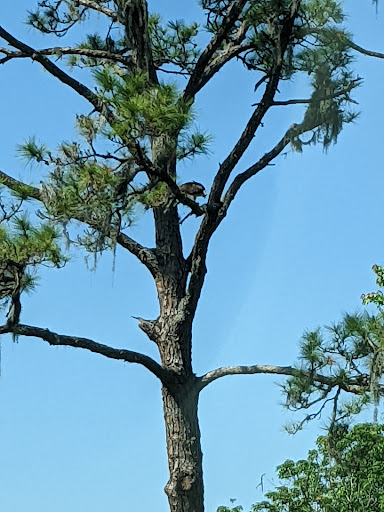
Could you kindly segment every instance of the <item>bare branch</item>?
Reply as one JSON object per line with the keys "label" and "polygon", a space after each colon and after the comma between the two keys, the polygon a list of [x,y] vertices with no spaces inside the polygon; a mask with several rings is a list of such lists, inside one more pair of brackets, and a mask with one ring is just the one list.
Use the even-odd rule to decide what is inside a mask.
{"label": "bare branch", "polygon": [[363,385],[367,387],[367,384],[360,379],[355,378],[346,383],[342,383],[338,377],[327,376],[317,373],[311,373],[289,366],[259,365],[254,365],[250,366],[235,366],[223,367],[213,370],[198,378],[198,386],[200,391],[210,383],[220,378],[231,375],[269,374],[274,375],[296,376],[300,374],[312,379],[331,388],[337,386],[338,386],[345,391],[357,394],[361,394]]}
{"label": "bare branch", "polygon": [[257,130],[261,123],[264,116],[272,104],[278,86],[281,69],[276,69],[272,76],[269,80],[261,101],[250,118],[245,128],[232,150],[220,166],[213,183],[208,201],[212,204],[220,201],[221,195],[228,180],[231,173],[249,146],[253,139]]}
{"label": "bare branch", "polygon": [[[195,94],[205,86],[214,75],[218,73],[220,69],[234,58],[239,56],[243,53],[248,51],[254,48],[253,44],[241,44],[246,37],[246,33],[249,27],[248,22],[244,21],[240,27],[236,35],[231,42],[226,46],[224,50],[219,53],[214,57],[211,60],[207,65],[204,74],[200,76],[200,80],[198,89]],[[185,91],[181,97],[185,98]]]}
{"label": "bare branch", "polygon": [[251,166],[245,171],[237,175],[233,181],[225,195],[222,208],[221,208],[219,216],[224,217],[229,206],[242,185],[249,179],[269,165],[271,161],[277,157],[283,150],[294,138],[314,129],[318,126],[318,124],[310,125],[304,121],[300,124],[293,124],[279,142],[275,146],[272,150],[265,154],[258,162]]}
{"label": "bare branch", "polygon": [[47,329],[23,324],[18,324],[13,326],[5,325],[0,328],[0,334],[11,333],[17,336],[23,336],[40,338],[54,346],[69,346],[86,349],[90,351],[112,359],[122,360],[126,362],[140,364],[146,368],[163,382],[167,380],[168,371],[163,368],[154,360],[148,356],[140,353],[124,349],[118,349],[102,344],[96,342],[87,338],[72,336],[58,334]]}
{"label": "bare branch", "polygon": [[122,18],[117,11],[112,10],[98,2],[93,0],[77,0],[78,4],[90,9],[97,11],[105,15],[113,20],[113,21],[123,23],[123,19]]}
{"label": "bare branch", "polygon": [[[130,57],[104,50],[84,48],[68,47],[51,47],[53,48],[48,48],[36,50],[40,55],[51,55],[56,56],[59,58],[65,55],[79,55],[94,59],[110,60],[109,61],[121,63],[127,66],[131,65],[132,61]],[[0,59],[0,64],[3,64],[8,61],[15,58],[30,58],[30,55],[21,51],[11,51],[5,48],[0,47],[0,52],[6,55],[4,58]]]}
{"label": "bare branch", "polygon": [[157,258],[152,250],[148,248],[143,246],[127,235],[123,233],[119,233],[117,237],[117,243],[139,259],[139,261],[145,265],[154,277],[158,273],[159,269],[158,262]]}
{"label": "bare branch", "polygon": [[[143,246],[124,233],[120,233],[117,237],[117,243],[126,249],[135,256],[148,268],[152,275],[156,275],[158,271],[158,265],[157,258],[152,250]],[[44,204],[42,196],[39,188],[26,184],[12,177],[0,170],[0,183],[10,189],[18,193],[26,194],[31,198],[39,201]],[[97,225],[93,224],[88,220],[79,216],[73,218],[73,219],[86,224],[92,228],[97,230],[106,236],[110,236],[111,233],[104,233]]]}
{"label": "bare branch", "polygon": [[207,66],[204,75],[200,77],[199,90],[203,88],[216,73],[226,64],[231,60],[236,57],[245,52],[253,48],[252,44],[229,44],[227,48],[210,62]]}
{"label": "bare branch", "polygon": [[310,404],[306,408],[310,407],[314,405],[319,402],[323,401],[323,402],[319,409],[315,412],[306,415],[298,424],[294,426],[292,432],[295,433],[299,432],[303,428],[305,424],[317,418],[320,419],[325,408],[329,402],[334,402],[333,410],[335,410],[335,404],[336,406],[341,389],[339,386],[335,394],[333,397],[325,399],[333,387],[329,386],[322,394],[319,398],[315,400]]}
{"label": "bare branch", "polygon": [[[352,81],[347,87],[336,92],[337,93],[322,96],[315,99],[311,98],[305,99],[295,99],[279,101],[273,101],[271,106],[285,106],[299,104],[309,104],[311,103],[316,104],[323,101],[330,99],[334,99],[343,95],[347,94],[357,86],[361,83],[362,78],[358,78]],[[256,106],[260,104],[259,103],[252,105],[252,106]]]}
{"label": "bare branch", "polygon": [[353,49],[365,55],[374,57],[382,59],[384,59],[384,53],[381,53],[373,51],[368,50],[356,44],[350,40],[348,40],[348,45]]}
{"label": "bare branch", "polygon": [[[358,52],[365,55],[377,58],[384,59],[384,53],[368,50],[355,43],[350,39],[342,32],[336,35],[342,40],[345,41],[348,46]],[[301,32],[304,36],[318,34],[316,35],[320,35],[324,34],[324,29],[320,28],[312,27],[310,28],[302,29]]]}
{"label": "bare branch", "polygon": [[[272,150],[267,153],[255,164],[251,166],[245,171],[237,175],[233,181],[225,195],[222,208],[219,214],[219,217],[226,214],[226,211],[240,188],[245,182],[267,166],[272,160],[276,158],[289,143],[295,138],[316,128],[320,123],[310,125],[304,120],[299,124],[294,124],[291,126],[283,137]],[[316,102],[335,98],[347,94],[361,83],[361,79],[359,78],[354,80],[345,88],[332,95],[322,97],[315,100]],[[276,105],[287,105],[297,103],[310,103],[314,100],[289,100],[285,102],[273,102],[271,106]]]}
{"label": "bare branch", "polygon": [[286,19],[282,28],[280,37],[278,54],[272,67],[264,93],[261,100],[248,122],[240,137],[230,153],[221,165],[215,177],[211,190],[208,202],[212,204],[216,204],[220,201],[221,195],[232,171],[239,161],[250,144],[265,115],[274,101],[274,97],[276,93],[279,82],[284,60],[283,58],[290,40],[298,7],[297,2],[292,1],[291,13]]}
{"label": "bare branch", "polygon": [[225,48],[225,49],[216,55],[206,67],[204,74],[200,79],[199,90],[206,85],[211,78],[226,64],[235,57],[254,48],[253,44],[241,44],[245,38],[250,25],[248,21],[244,20],[240,26],[236,34],[229,44]]}
{"label": "bare branch", "polygon": [[[289,15],[285,17],[279,37],[279,42],[277,46],[275,59],[268,77],[268,81],[261,101],[250,118],[246,126],[234,147],[222,164],[221,164],[213,182],[206,207],[206,212],[195,239],[193,248],[187,260],[190,267],[191,273],[185,305],[189,315],[193,316],[200,296],[206,273],[206,257],[209,243],[213,234],[226,214],[227,206],[221,205],[221,196],[232,172],[251,143],[265,115],[273,102],[279,82],[284,60],[284,56],[289,43],[300,3],[300,0],[291,0]],[[286,140],[285,145],[290,141]]]}
{"label": "bare branch", "polygon": [[99,98],[96,94],[93,93],[90,89],[80,82],[76,80],[62,70],[45,56],[40,54],[38,50],[36,50],[17,39],[0,26],[0,37],[7,41],[9,44],[23,53],[33,60],[38,62],[50,73],[57,78],[63,83],[69,86],[93,105],[96,111],[102,114],[110,124],[113,124],[115,119],[113,114]]}

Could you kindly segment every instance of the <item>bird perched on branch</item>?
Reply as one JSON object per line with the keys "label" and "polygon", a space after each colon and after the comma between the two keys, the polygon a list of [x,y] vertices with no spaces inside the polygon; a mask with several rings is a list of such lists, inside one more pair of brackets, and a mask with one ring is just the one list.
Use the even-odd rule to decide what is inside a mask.
{"label": "bird perched on branch", "polygon": [[201,184],[195,181],[191,181],[193,182],[188,182],[181,185],[180,186],[179,188],[181,192],[190,198],[194,200],[198,197],[206,197],[206,194],[205,187]]}
{"label": "bird perched on branch", "polygon": [[[167,211],[171,206],[176,207],[179,201],[169,187],[163,182],[159,182],[149,192],[146,198],[144,198],[148,207],[157,207],[161,206]],[[206,195],[205,189],[203,185],[194,181],[182,184],[178,188],[180,192],[191,200],[196,201],[196,197],[205,197]]]}

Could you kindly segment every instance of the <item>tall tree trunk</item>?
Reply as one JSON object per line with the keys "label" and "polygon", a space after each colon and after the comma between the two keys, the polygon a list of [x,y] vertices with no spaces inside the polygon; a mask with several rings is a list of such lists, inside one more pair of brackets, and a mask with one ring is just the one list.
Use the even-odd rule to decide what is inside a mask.
{"label": "tall tree trunk", "polygon": [[169,471],[170,475],[165,491],[167,495],[171,512],[204,512],[203,498],[202,455],[200,440],[200,432],[198,420],[198,399],[199,395],[196,383],[196,377],[193,373],[191,361],[191,325],[188,318],[184,316],[183,311],[182,300],[176,300],[176,293],[169,295],[170,287],[169,285],[159,297],[161,303],[168,305],[163,309],[158,321],[158,334],[157,343],[161,358],[162,366],[170,370],[173,374],[167,385],[163,385],[162,392]]}
{"label": "tall tree trunk", "polygon": [[170,512],[203,512],[204,508],[203,499],[202,456],[197,410],[198,406],[198,394],[193,387],[186,385],[175,392],[163,387],[162,392],[163,400],[169,470],[170,476],[165,489],[170,507]]}
{"label": "tall tree trunk", "polygon": [[[185,307],[186,290],[188,274],[188,266],[183,254],[179,217],[176,205],[172,203],[153,208],[156,233],[156,252],[159,263],[159,271],[155,278],[159,304],[159,316],[152,324],[149,334],[158,347],[162,366],[170,371],[171,378],[163,386],[162,391],[169,471],[170,475],[165,488],[171,512],[204,512],[203,495],[202,456],[198,418],[198,393],[195,376],[192,369],[191,351],[193,314],[188,314]],[[165,174],[174,179],[176,175],[176,137],[161,136],[151,139],[152,161],[160,176]]]}
{"label": "tall tree trunk", "polygon": [[[202,458],[198,417],[198,390],[196,384],[196,377],[192,371],[191,352],[192,330],[191,319],[185,315],[183,304],[183,298],[185,291],[185,279],[176,279],[169,276],[161,276],[156,281],[158,291],[160,307],[160,315],[156,322],[155,331],[157,335],[155,339],[159,350],[162,366],[170,370],[172,377],[162,388],[163,405],[169,470],[170,476],[165,489],[168,499],[171,512],[204,512],[203,497]],[[176,257],[174,261],[175,266],[174,271],[178,266]]]}

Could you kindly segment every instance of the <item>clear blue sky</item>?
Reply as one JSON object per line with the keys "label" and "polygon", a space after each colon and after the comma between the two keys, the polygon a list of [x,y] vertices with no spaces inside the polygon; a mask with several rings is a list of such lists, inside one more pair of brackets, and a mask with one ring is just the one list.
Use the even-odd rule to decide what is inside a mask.
{"label": "clear blue sky", "polygon": [[[198,375],[223,364],[293,364],[297,351],[297,342],[304,329],[335,321],[343,311],[359,307],[361,293],[375,289],[371,265],[383,263],[384,247],[381,225],[384,216],[383,136],[384,103],[382,99],[384,61],[358,56],[355,67],[366,82],[356,94],[362,113],[357,123],[344,129],[338,144],[325,155],[320,148],[309,148],[303,155],[289,154],[258,176],[242,191],[215,237],[209,253],[207,281],[194,328],[194,367]],[[53,348],[41,340],[22,339],[17,343],[3,338],[0,387],[0,508],[7,512],[168,511],[163,487],[168,478],[159,383],[144,369],[71,348]],[[293,438],[283,431],[283,424],[292,417],[280,406],[279,379],[267,376],[235,376],[217,381],[202,392],[199,414],[201,423],[206,491],[206,510],[212,512],[233,497],[247,507],[262,496],[256,488],[263,473],[272,479],[274,467],[288,458],[303,457],[322,428],[320,421]],[[39,290],[26,301],[22,321],[68,334],[82,335],[113,346],[130,348],[157,357],[155,349],[139,330],[132,316],[154,317],[157,309],[154,287],[145,270],[128,254],[118,252],[115,276],[110,256],[103,258],[96,273],[90,273],[79,255],[64,270],[43,272]],[[27,167],[16,157],[15,146],[33,134],[52,146],[73,135],[74,114],[88,111],[88,105],[35,64],[17,59],[0,68],[0,96],[1,136],[0,169],[16,177],[40,181],[41,169]],[[197,159],[195,174],[187,167],[181,169],[183,179],[197,179],[209,185],[218,166],[236,139],[255,102],[254,80],[237,66],[231,66],[197,98],[198,124],[215,135],[211,157]],[[349,24],[357,44],[384,52],[383,12],[376,13],[369,1],[348,1]],[[30,31],[22,22],[27,9],[34,8],[34,0],[20,0],[3,6],[0,24],[28,43],[42,47],[49,45],[46,39]],[[287,126],[301,117],[293,108],[274,112],[257,142],[242,163],[244,167],[271,146]],[[150,2],[151,9],[162,13],[164,17],[193,19],[199,15],[195,1]],[[132,234],[145,243],[151,240],[149,215],[132,228]],[[292,83],[290,97],[304,96],[306,92]],[[185,223],[186,237],[190,236],[197,223],[193,219]]]}

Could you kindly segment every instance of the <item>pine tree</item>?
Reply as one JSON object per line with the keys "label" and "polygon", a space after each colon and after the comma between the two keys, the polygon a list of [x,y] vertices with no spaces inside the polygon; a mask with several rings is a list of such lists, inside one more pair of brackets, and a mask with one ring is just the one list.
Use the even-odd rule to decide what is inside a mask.
{"label": "pine tree", "polygon": [[[41,338],[53,345],[68,345],[144,366],[161,381],[170,476],[166,488],[171,512],[203,512],[202,457],[197,409],[200,392],[211,382],[226,375],[262,373],[289,375],[297,380],[289,385],[291,397],[303,380],[330,390],[341,388],[356,394],[372,389],[370,383],[352,376],[321,375],[321,364],[302,369],[265,365],[219,368],[199,377],[194,373],[191,359],[193,322],[206,275],[206,257],[211,240],[241,188],[275,160],[287,147],[300,152],[308,145],[321,144],[325,150],[336,141],[344,125],[356,120],[352,92],[362,81],[353,68],[353,51],[384,58],[355,44],[344,26],[345,17],[339,4],[332,0],[200,0],[206,24],[167,21],[149,11],[146,0],[39,0],[36,9],[28,14],[28,24],[40,33],[65,38],[75,26],[91,27],[95,13],[103,17],[105,30],[85,35],[80,45],[35,49],[0,27],[0,37],[8,46],[0,48],[1,64],[24,58],[38,62],[47,72],[88,101],[90,110],[77,116],[78,139],[59,143],[57,149],[46,147],[33,136],[18,148],[23,157],[44,166],[47,172],[44,182],[30,184],[22,182],[1,171],[0,178],[4,193],[1,197],[0,264],[0,299],[10,307],[7,320],[0,333]],[[96,261],[99,255],[118,246],[133,254],[148,270],[156,283],[160,311],[157,319],[138,319],[138,326],[158,347],[160,363],[141,353],[116,349],[85,338],[61,334],[22,323],[22,293],[32,289],[41,264],[61,267],[67,262],[67,245],[84,248]],[[204,203],[205,186],[196,183],[194,191],[178,180],[178,163],[209,152],[210,135],[193,129],[195,96],[228,64],[236,59],[254,76],[255,88],[260,97],[242,133],[218,169]],[[288,105],[300,105],[305,114],[287,129],[281,140],[272,141],[271,149],[250,167],[240,170],[239,163],[271,109]],[[152,210],[156,246],[144,247],[130,236],[129,226],[142,210]],[[181,230],[180,205],[200,220],[191,252],[184,254]],[[302,76],[310,79],[308,98],[276,100],[278,88]],[[73,68],[85,69],[84,83],[73,77]],[[201,43],[208,32],[210,39],[206,47]]]}

